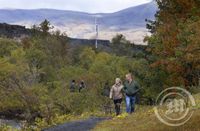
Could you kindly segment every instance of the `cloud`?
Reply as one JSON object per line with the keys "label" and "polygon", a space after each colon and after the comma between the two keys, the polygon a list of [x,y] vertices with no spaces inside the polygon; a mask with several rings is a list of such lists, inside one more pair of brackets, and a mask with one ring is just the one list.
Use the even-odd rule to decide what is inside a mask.
{"label": "cloud", "polygon": [[119,11],[119,10],[137,5],[149,2],[152,0],[0,0],[0,8],[14,8],[27,9],[46,8],[60,9],[65,10],[69,10],[82,11],[87,12],[94,13],[107,12],[105,13],[112,12]]}

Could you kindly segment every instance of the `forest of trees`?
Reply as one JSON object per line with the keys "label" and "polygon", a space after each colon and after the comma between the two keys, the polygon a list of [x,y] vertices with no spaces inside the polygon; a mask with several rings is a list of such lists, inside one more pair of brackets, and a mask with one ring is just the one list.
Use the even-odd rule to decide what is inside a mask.
{"label": "forest of trees", "polygon": [[[39,27],[35,26],[32,28],[33,36],[24,38],[20,41],[16,41],[5,37],[0,38],[0,86],[1,86],[0,91],[0,114],[6,117],[16,118],[32,122],[37,118],[43,118],[47,123],[51,124],[51,120],[57,115],[70,114],[74,114],[79,115],[85,112],[95,112],[102,109],[103,105],[110,99],[102,95],[104,86],[108,81],[111,87],[116,77],[124,78],[126,73],[130,71],[134,72],[138,78],[144,85],[149,82],[150,77],[154,75],[148,73],[149,68],[145,53],[144,51],[135,52],[131,50],[135,47],[122,35],[117,35],[112,41],[108,51],[104,51],[100,49],[96,49],[88,45],[80,45],[75,47],[70,44],[67,37],[58,31],[51,33],[49,31],[51,26],[48,20],[43,21]],[[84,80],[87,86],[80,94],[78,90],[74,93],[70,93],[70,82],[74,79],[78,82]],[[153,96],[154,95],[148,92],[148,88],[142,95],[149,94]],[[146,81],[145,83],[141,81]]]}
{"label": "forest of trees", "polygon": [[167,78],[163,82],[168,86],[179,86],[181,85],[185,87],[193,86],[197,86],[199,84],[200,72],[200,40],[198,36],[200,35],[199,26],[200,28],[200,1],[198,0],[156,0],[160,10],[156,13],[156,21],[149,21],[149,24],[147,26],[153,34],[150,38],[147,38],[149,45],[149,51],[153,57],[151,61],[153,67],[163,71]]}
{"label": "forest of trees", "polygon": [[[198,87],[200,80],[200,14],[200,0],[157,0],[158,5],[160,10],[157,12],[155,21],[148,20],[147,27],[153,35],[144,39],[149,43],[145,51],[135,53],[133,50],[134,45],[122,35],[117,35],[112,41],[110,47],[110,51],[99,50],[89,46],[81,45],[75,48],[71,47],[66,36],[58,31],[50,34],[49,32],[52,27],[47,19],[38,26],[33,26],[34,35],[23,39],[19,42],[4,37],[0,38],[0,114],[27,120],[32,123],[36,118],[43,118],[47,123],[51,124],[51,120],[57,115],[70,114],[75,114],[79,115],[85,112],[94,112],[100,109],[108,99],[102,95],[104,85],[107,81],[111,86],[117,76],[124,79],[126,73],[131,72],[140,84],[142,88],[139,95],[142,99],[146,97],[154,100],[158,93],[164,89],[173,86],[179,86],[191,90]],[[73,93],[69,92],[70,82],[74,79],[78,81],[84,80],[87,86],[81,93],[77,92]]]}

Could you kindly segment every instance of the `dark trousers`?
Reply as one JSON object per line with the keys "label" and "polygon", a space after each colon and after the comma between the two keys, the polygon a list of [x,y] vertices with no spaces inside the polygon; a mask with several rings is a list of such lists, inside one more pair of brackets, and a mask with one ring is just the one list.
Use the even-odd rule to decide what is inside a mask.
{"label": "dark trousers", "polygon": [[114,99],[115,110],[117,117],[120,113],[120,108],[122,100],[123,99],[116,99],[115,101]]}

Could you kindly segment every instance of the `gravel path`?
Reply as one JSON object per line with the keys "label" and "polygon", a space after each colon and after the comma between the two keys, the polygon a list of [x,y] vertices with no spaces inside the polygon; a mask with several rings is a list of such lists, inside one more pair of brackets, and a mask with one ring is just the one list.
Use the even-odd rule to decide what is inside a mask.
{"label": "gravel path", "polygon": [[50,128],[42,130],[44,131],[89,131],[95,127],[96,125],[97,124],[102,121],[110,119],[108,118],[98,118],[94,117],[96,118],[90,118],[86,120],[82,120],[78,121],[70,122],[60,125]]}

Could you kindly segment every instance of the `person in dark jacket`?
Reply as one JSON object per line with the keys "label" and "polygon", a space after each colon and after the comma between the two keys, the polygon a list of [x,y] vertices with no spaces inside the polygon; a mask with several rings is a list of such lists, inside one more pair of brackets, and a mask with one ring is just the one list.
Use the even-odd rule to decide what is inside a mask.
{"label": "person in dark jacket", "polygon": [[138,84],[133,78],[132,74],[130,73],[126,75],[126,80],[124,84],[123,92],[125,93],[126,107],[126,112],[130,114],[134,112],[135,110],[136,95],[140,88]]}
{"label": "person in dark jacket", "polygon": [[109,82],[106,82],[103,88],[101,95],[107,97],[109,97],[110,91],[110,87]]}
{"label": "person in dark jacket", "polygon": [[82,80],[80,84],[79,85],[79,92],[82,92],[80,91],[86,87],[86,86],[84,81]]}
{"label": "person in dark jacket", "polygon": [[108,81],[106,82],[105,82],[104,86],[103,86],[101,94],[103,97],[102,97],[104,101],[104,103],[103,108],[106,114],[111,114],[112,113],[112,109],[111,102],[112,101],[108,100],[110,93],[110,86]]}
{"label": "person in dark jacket", "polygon": [[75,92],[76,86],[76,81],[74,80],[72,80],[70,86],[70,92]]}

